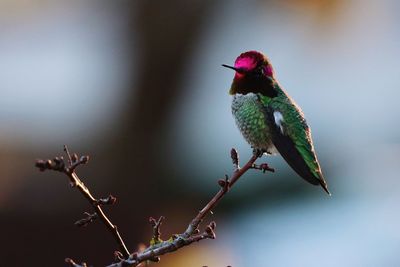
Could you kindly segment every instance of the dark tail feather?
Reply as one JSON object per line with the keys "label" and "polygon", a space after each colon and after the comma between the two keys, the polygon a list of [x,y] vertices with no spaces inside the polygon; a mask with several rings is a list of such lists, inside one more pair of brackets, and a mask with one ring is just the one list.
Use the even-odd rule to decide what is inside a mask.
{"label": "dark tail feather", "polygon": [[324,190],[330,195],[331,195],[327,187],[327,185],[321,173],[318,173],[317,176],[312,172],[293,141],[289,136],[282,133],[279,127],[275,124],[272,110],[267,110],[267,122],[270,128],[272,135],[272,140],[274,145],[280,154],[294,171],[301,177],[310,183],[314,185],[321,185]]}
{"label": "dark tail feather", "polygon": [[281,137],[279,140],[275,140],[274,144],[277,149],[292,169],[301,177],[310,183],[314,185],[321,185],[324,190],[327,194],[331,196],[331,193],[329,192],[327,184],[322,175],[323,174],[319,174],[320,177],[316,177],[311,171],[305,161],[301,156],[297,149],[295,147],[291,140],[288,138],[284,141]]}
{"label": "dark tail feather", "polygon": [[319,182],[322,187],[326,193],[330,196],[331,196],[331,194],[329,190],[328,189],[327,183],[325,181],[323,177],[322,176],[319,180]]}

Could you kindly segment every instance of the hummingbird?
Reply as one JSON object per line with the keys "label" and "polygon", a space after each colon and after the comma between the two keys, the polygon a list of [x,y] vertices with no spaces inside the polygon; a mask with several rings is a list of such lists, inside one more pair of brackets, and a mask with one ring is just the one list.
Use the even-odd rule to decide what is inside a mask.
{"label": "hummingbird", "polygon": [[274,70],[270,61],[266,56],[259,52],[255,51],[250,51],[240,54],[237,58],[233,66],[223,64],[222,66],[234,70],[235,74],[229,92],[233,97],[231,108],[237,125],[244,138],[252,147],[256,153],[274,155],[279,153],[293,170],[305,180],[314,185],[321,185],[324,190],[330,195],[326,182],[322,173],[320,165],[312,142],[311,131],[300,108],[294,101],[285,91],[276,79]]}

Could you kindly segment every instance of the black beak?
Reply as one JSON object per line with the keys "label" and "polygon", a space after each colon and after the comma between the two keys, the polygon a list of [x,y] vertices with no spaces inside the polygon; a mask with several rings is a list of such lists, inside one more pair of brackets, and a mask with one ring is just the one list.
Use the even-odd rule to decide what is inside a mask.
{"label": "black beak", "polygon": [[244,74],[245,72],[245,70],[233,67],[234,66],[225,65],[227,64],[222,64],[223,67],[229,68],[234,70],[239,73]]}

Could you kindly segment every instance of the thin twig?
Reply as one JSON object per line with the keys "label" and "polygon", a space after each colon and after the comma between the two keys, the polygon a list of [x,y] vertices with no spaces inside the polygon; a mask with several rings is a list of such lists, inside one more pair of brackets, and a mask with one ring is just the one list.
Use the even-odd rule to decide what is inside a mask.
{"label": "thin twig", "polygon": [[[235,149],[231,149],[231,156],[234,167],[234,171],[231,177],[225,174],[225,178],[217,181],[221,188],[207,204],[199,212],[192,220],[185,231],[181,234],[174,235],[169,239],[164,242],[161,238],[160,226],[165,217],[162,216],[157,220],[153,218],[148,219],[153,229],[153,235],[150,242],[150,246],[145,249],[129,254],[122,239],[117,230],[116,226],[111,223],[102,210],[100,206],[106,204],[111,204],[115,202],[115,198],[111,194],[108,198],[102,199],[95,199],[77,176],[75,172],[75,168],[82,164],[86,164],[89,158],[86,156],[80,158],[75,154],[71,155],[65,146],[65,151],[68,157],[68,166],[66,166],[62,157],[44,161],[39,159],[35,165],[42,171],[47,169],[60,171],[68,175],[71,181],[71,185],[77,187],[94,208],[95,214],[85,213],[87,217],[77,222],[82,225],[86,225],[92,221],[99,217],[107,227],[113,234],[123,253],[116,251],[114,255],[117,262],[107,266],[110,267],[132,267],[137,266],[141,263],[147,261],[159,262],[161,255],[173,252],[181,248],[205,239],[216,239],[215,233],[216,223],[212,221],[205,228],[202,233],[199,229],[200,224],[212,210],[229,191],[242,175],[250,169],[254,169],[273,172],[274,170],[265,163],[256,166],[255,162],[263,153],[255,151],[249,161],[240,169],[239,156]],[[67,257],[66,261],[70,266],[77,267],[85,267],[87,263],[77,264],[71,259]]]}
{"label": "thin twig", "polygon": [[70,181],[70,185],[77,188],[89,202],[94,210],[96,215],[92,214],[87,215],[87,217],[75,223],[79,226],[84,226],[91,222],[98,217],[104,224],[114,237],[121,251],[125,258],[128,258],[130,254],[121,236],[118,231],[117,226],[113,224],[105,214],[101,206],[105,204],[113,204],[116,200],[111,194],[108,198],[102,199],[95,199],[89,190],[80,179],[74,170],[79,166],[85,164],[89,161],[89,156],[83,156],[78,159],[78,157],[75,153],[71,155],[66,145],[64,145],[64,150],[68,158],[67,165],[62,157],[56,157],[52,160],[37,160],[36,165],[41,171],[50,170],[60,171],[68,176]]}
{"label": "thin twig", "polygon": [[152,217],[149,218],[149,221],[153,229],[153,236],[150,243],[151,245],[154,244],[159,243],[162,241],[161,238],[161,233],[160,229],[162,222],[165,218],[166,217],[162,216],[157,220]]}
{"label": "thin twig", "polygon": [[218,180],[218,184],[222,187],[221,188],[196,216],[190,223],[184,233],[178,235],[174,235],[170,240],[164,241],[154,244],[152,244],[142,252],[136,252],[131,254],[129,258],[110,265],[107,267],[120,267],[137,266],[142,262],[159,258],[162,255],[173,252],[183,247],[202,240],[205,239],[215,239],[215,233],[216,223],[212,222],[206,226],[205,231],[201,233],[198,227],[205,218],[219,202],[229,191],[242,175],[250,169],[259,169],[263,171],[274,171],[266,163],[262,164],[264,168],[255,168],[255,161],[262,155],[258,152],[255,152],[248,162],[241,168],[239,165],[239,157],[236,149],[231,149],[231,156],[234,167],[234,172],[230,178],[226,174],[225,179]]}
{"label": "thin twig", "polygon": [[74,267],[87,267],[87,264],[84,262],[83,262],[80,264],[76,263],[75,261],[70,258],[66,258],[65,261],[69,266]]}
{"label": "thin twig", "polygon": [[88,217],[86,217],[75,222],[75,225],[80,227],[84,227],[91,223],[92,222],[98,217],[97,213],[92,213],[85,212],[84,214]]}

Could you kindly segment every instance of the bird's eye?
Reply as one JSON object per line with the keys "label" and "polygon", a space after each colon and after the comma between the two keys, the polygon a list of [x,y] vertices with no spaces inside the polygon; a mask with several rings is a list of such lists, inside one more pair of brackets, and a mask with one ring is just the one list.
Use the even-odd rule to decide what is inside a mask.
{"label": "bird's eye", "polygon": [[255,76],[264,76],[264,68],[262,67],[260,67],[256,69],[255,70],[254,72]]}

